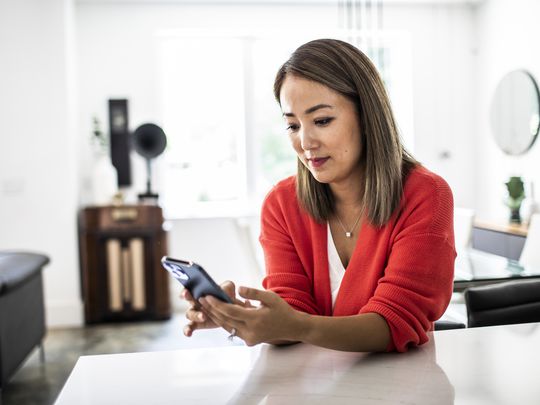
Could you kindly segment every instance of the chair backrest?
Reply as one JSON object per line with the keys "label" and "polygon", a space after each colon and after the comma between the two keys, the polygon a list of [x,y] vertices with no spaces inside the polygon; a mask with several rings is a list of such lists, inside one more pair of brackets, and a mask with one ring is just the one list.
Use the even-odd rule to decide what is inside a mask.
{"label": "chair backrest", "polygon": [[536,322],[540,322],[540,279],[528,280],[511,281],[498,284],[467,288],[464,294],[467,311],[468,327],[473,327]]}
{"label": "chair backrest", "polygon": [[540,214],[536,213],[531,216],[530,222],[528,227],[527,236],[519,261],[523,266],[529,266],[533,267],[540,268]]}
{"label": "chair backrest", "polygon": [[465,249],[472,245],[472,231],[474,220],[474,210],[468,208],[454,207],[454,230],[455,244],[456,250]]}
{"label": "chair backrest", "polygon": [[434,322],[434,330],[437,331],[445,330],[460,329],[466,328],[466,325],[460,322],[451,321],[447,320],[439,320]]}

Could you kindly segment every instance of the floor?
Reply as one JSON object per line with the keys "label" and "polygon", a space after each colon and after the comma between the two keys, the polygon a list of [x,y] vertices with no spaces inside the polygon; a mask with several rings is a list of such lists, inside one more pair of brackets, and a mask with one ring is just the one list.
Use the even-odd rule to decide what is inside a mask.
{"label": "floor", "polygon": [[[170,350],[205,347],[228,346],[232,344],[243,344],[238,340],[232,343],[228,340],[226,332],[221,330],[202,331],[192,338],[183,337],[182,330],[185,320],[183,313],[178,313],[168,321],[113,324],[104,324],[83,328],[55,329],[48,331],[44,344],[46,361],[43,365],[40,361],[37,349],[2,391],[0,405],[46,405],[53,404],[80,355],[89,355],[135,352]],[[443,319],[466,323],[465,309],[461,294],[454,294],[452,301]]]}
{"label": "floor", "polygon": [[168,321],[113,324],[98,325],[84,328],[56,329],[48,331],[44,343],[45,355],[46,359],[44,365],[40,362],[38,350],[31,354],[23,366],[17,372],[9,383],[2,391],[0,405],[44,405],[53,404],[80,355],[89,355],[134,352],[171,350],[204,347],[229,346],[233,344],[243,344],[239,341],[231,343],[227,338],[226,332],[218,330],[202,331],[193,338],[186,338],[182,333],[182,327],[185,322],[184,314],[177,314]]}

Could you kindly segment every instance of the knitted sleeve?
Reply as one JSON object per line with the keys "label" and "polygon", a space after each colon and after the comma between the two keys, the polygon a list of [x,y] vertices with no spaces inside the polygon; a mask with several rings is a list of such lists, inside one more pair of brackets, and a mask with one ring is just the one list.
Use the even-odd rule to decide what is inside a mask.
{"label": "knitted sleeve", "polygon": [[399,221],[401,222],[398,233],[393,240],[384,275],[379,281],[374,295],[360,311],[360,313],[374,312],[379,314],[385,318],[390,328],[392,342],[386,350],[406,351],[408,347],[425,343],[428,339],[426,332],[432,329],[432,323],[443,314],[450,300],[453,288],[454,262],[456,255],[454,246],[453,223],[453,201],[450,187],[439,177],[435,179],[429,178],[427,187],[414,195],[407,196]]}
{"label": "knitted sleeve", "polygon": [[264,288],[278,294],[295,309],[314,315],[319,314],[318,309],[313,297],[312,287],[313,282],[305,270],[296,247],[291,238],[284,212],[286,201],[280,201],[276,194],[271,192],[264,201],[261,212],[261,229],[260,242],[263,248],[266,268],[266,276],[263,281]]}

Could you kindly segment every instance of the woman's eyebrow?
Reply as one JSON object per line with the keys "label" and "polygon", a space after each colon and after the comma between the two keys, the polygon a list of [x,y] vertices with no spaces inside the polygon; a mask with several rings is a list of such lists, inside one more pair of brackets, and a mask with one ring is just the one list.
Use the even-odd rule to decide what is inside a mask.
{"label": "woman's eyebrow", "polygon": [[[326,104],[318,104],[307,109],[304,113],[306,115],[310,114],[320,109],[325,108],[334,108],[333,106]],[[293,117],[296,116],[291,112],[284,112],[282,116]]]}

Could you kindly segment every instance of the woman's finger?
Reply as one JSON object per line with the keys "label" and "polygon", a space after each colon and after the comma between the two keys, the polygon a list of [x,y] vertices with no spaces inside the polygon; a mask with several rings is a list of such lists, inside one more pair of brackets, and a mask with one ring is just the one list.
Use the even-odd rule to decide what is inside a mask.
{"label": "woman's finger", "polygon": [[215,311],[211,308],[206,308],[206,312],[208,317],[212,319],[212,320],[217,326],[221,327],[225,327],[227,323],[227,318]]}
{"label": "woman's finger", "polygon": [[231,281],[227,280],[220,285],[221,287],[224,291],[231,299],[234,304],[242,305],[243,307],[244,303],[244,302],[238,299],[236,295],[236,288],[235,284]]}
{"label": "woman's finger", "polygon": [[[194,331],[207,329],[211,328],[205,325],[207,324],[194,322],[189,322],[188,324],[184,325],[183,330],[184,335],[188,337],[191,337]],[[216,329],[217,325],[218,324],[213,323],[211,327]]]}
{"label": "woman's finger", "polygon": [[185,289],[181,292],[180,297],[180,298],[185,300],[191,307],[199,308],[200,306],[198,302],[194,299],[190,292],[186,289]]}
{"label": "woman's finger", "polygon": [[249,315],[250,310],[238,305],[234,305],[225,303],[211,296],[208,296],[201,299],[200,301],[203,308],[210,312],[215,316],[218,314],[222,317],[233,319],[244,322],[244,321]]}
{"label": "woman's finger", "polygon": [[212,325],[208,327],[214,328],[220,326],[215,318],[215,317],[209,310],[204,308],[201,305],[200,307],[200,311],[206,316],[207,320],[206,322],[210,325]]}
{"label": "woman's finger", "polygon": [[240,287],[239,292],[240,296],[248,300],[254,300],[258,301],[267,306],[274,304],[277,300],[278,295],[271,291],[255,289],[255,288],[244,287]]}
{"label": "woman's finger", "polygon": [[227,280],[221,284],[221,287],[230,298],[234,301],[236,297],[236,289],[235,285],[232,281],[228,280]]}
{"label": "woman's finger", "polygon": [[213,319],[210,315],[207,310],[199,306],[199,308],[190,307],[185,313],[185,317],[190,321],[189,324],[195,325],[197,329],[209,329],[218,327],[217,323]]}
{"label": "woman's finger", "polygon": [[193,308],[191,308],[187,310],[185,315],[187,319],[193,322],[203,322],[207,320],[207,318],[203,312],[192,307]]}
{"label": "woman's finger", "polygon": [[[220,285],[225,292],[231,299],[233,303],[244,306],[244,302],[236,298],[235,284],[231,281],[226,281]],[[180,295],[180,297],[188,302],[191,306],[195,306],[197,308],[201,307],[198,302],[197,302],[188,290],[184,288]]]}
{"label": "woman's finger", "polygon": [[181,298],[182,298],[189,301],[194,301],[194,300],[190,292],[185,288],[184,288],[181,293]]}
{"label": "woman's finger", "polygon": [[[231,327],[239,328],[245,326],[245,322],[240,318],[233,318],[227,315],[226,313],[218,311],[216,308],[211,306],[208,302],[208,298],[201,299],[203,307],[206,309],[207,313],[211,315],[212,319],[220,326],[228,330]],[[223,304],[231,307],[240,308],[234,305],[228,304]],[[215,301],[220,301],[214,298]]]}
{"label": "woman's finger", "polygon": [[186,337],[191,337],[195,328],[196,328],[194,324],[190,322],[183,327],[183,332]]}

